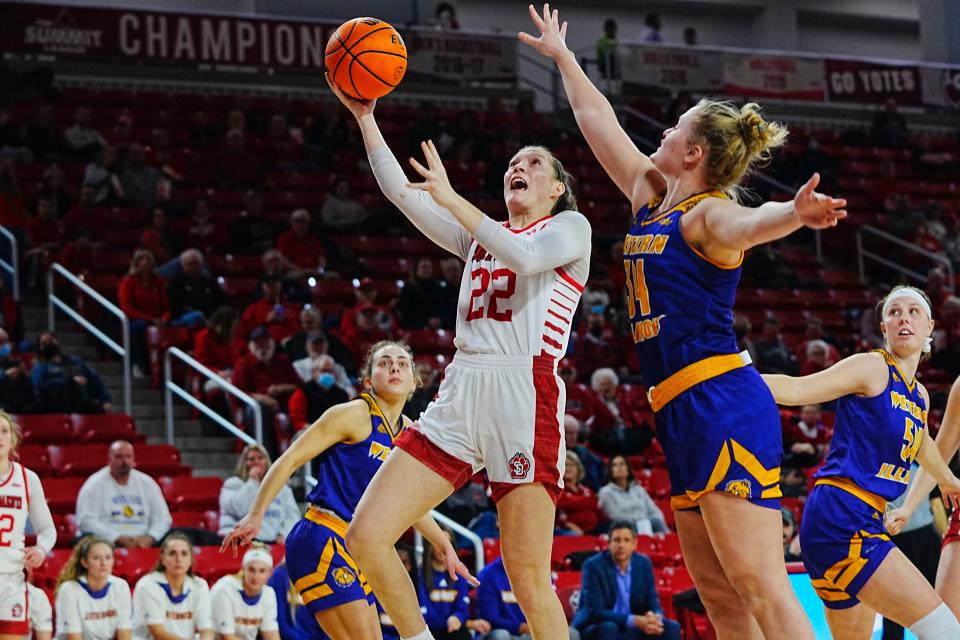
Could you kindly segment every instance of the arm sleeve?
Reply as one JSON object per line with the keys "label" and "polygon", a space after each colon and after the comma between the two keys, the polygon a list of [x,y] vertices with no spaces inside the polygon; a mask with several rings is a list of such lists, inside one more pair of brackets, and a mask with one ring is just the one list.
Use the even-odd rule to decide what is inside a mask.
{"label": "arm sleeve", "polygon": [[[214,589],[210,592],[210,598],[212,605],[212,616],[213,628],[217,634],[235,634],[235,618],[233,608],[226,588],[219,588],[215,585]],[[198,620],[197,629],[202,628]]]}
{"label": "arm sleeve", "polygon": [[[503,264],[520,275],[528,275],[550,270],[589,256],[591,247],[591,227],[586,218],[578,212],[567,211],[557,214],[540,232],[530,235],[520,235],[487,217],[482,221],[475,234],[477,241]],[[581,284],[586,281],[587,272],[575,277]]]}
{"label": "arm sleeve", "polygon": [[261,631],[277,631],[279,627],[277,619],[277,609],[278,605],[276,593],[272,587],[268,585],[264,587],[262,599],[264,604],[263,609],[261,623],[259,627]]}
{"label": "arm sleeve", "polygon": [[147,533],[157,541],[160,541],[169,530],[172,524],[172,517],[159,485],[153,479],[148,476],[141,476],[146,486],[146,495],[149,507],[149,527]]}
{"label": "arm sleeve", "polygon": [[465,261],[471,242],[470,236],[450,212],[436,204],[428,193],[407,187],[408,180],[396,158],[388,148],[378,148],[369,155],[369,161],[382,192],[417,228],[433,242]]}
{"label": "arm sleeve", "polygon": [[116,580],[112,588],[117,589],[118,596],[117,599],[117,630],[132,630],[132,599],[129,585],[126,580]]}
{"label": "arm sleeve", "polygon": [[100,490],[97,481],[101,477],[95,474],[84,483],[78,494],[76,505],[77,527],[83,534],[92,534],[112,542],[118,537],[118,533],[106,520],[101,518],[102,510],[102,501],[110,497]]}
{"label": "arm sleeve", "polygon": [[27,480],[30,499],[29,510],[29,518],[32,525],[37,534],[37,540],[36,544],[44,550],[46,554],[50,553],[56,543],[57,533],[49,507],[46,501],[42,485],[37,474],[27,469]]}

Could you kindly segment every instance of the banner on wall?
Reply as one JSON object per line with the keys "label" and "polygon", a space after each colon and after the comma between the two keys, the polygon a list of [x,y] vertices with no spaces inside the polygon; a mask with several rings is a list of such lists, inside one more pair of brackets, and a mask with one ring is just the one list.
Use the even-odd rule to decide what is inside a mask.
{"label": "banner on wall", "polygon": [[660,87],[677,91],[719,91],[722,87],[722,65],[720,57],[715,53],[689,49],[634,46],[621,46],[619,50],[622,79],[624,83]]}
{"label": "banner on wall", "polygon": [[517,51],[517,38],[464,32],[456,32],[425,29],[404,30],[404,38],[408,52],[407,74],[413,77],[458,81],[497,81],[512,82],[518,78]]}
{"label": "banner on wall", "polygon": [[756,54],[723,53],[722,57],[723,63],[723,91],[728,94],[745,96],[753,98],[774,98],[779,99],[823,101],[825,93],[824,88],[823,60]]}
{"label": "banner on wall", "polygon": [[891,98],[904,105],[918,105],[922,103],[921,76],[919,68],[913,65],[882,64],[864,61],[827,59],[824,63],[826,71],[829,100],[833,102],[850,102],[867,104],[883,102]]}
{"label": "banner on wall", "polygon": [[920,71],[923,104],[931,106],[960,109],[960,68],[942,68],[922,67]]}

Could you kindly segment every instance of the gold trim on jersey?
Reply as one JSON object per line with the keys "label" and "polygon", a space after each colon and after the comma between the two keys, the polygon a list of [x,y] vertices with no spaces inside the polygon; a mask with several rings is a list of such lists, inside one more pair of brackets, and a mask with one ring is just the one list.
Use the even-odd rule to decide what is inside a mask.
{"label": "gold trim on jersey", "polygon": [[692,363],[675,372],[656,385],[648,389],[647,396],[651,409],[656,413],[678,396],[696,385],[728,372],[745,366],[750,363],[749,353],[744,357],[743,353],[727,354],[711,356]]}
{"label": "gold trim on jersey", "polygon": [[[750,482],[755,480],[763,489],[759,498],[764,499],[781,498],[782,494],[779,482],[780,476],[780,466],[768,469],[759,461],[757,457],[733,438],[726,440],[719,453],[714,467],[704,489],[699,491],[686,490],[685,495],[671,496],[671,509],[680,510],[692,508],[705,494],[717,491],[722,491],[743,498],[750,498]],[[718,488],[719,484],[725,479],[733,462],[737,463],[745,469],[750,478],[728,481],[726,487]]]}
{"label": "gold trim on jersey", "polygon": [[887,501],[882,497],[864,489],[848,478],[840,477],[828,477],[819,479],[815,482],[815,486],[820,485],[832,486],[848,492],[869,505],[881,513],[885,511]]}
{"label": "gold trim on jersey", "polygon": [[364,392],[359,394],[359,397],[367,403],[371,416],[376,416],[382,419],[391,438],[393,443],[404,429],[404,418],[402,414],[400,417],[400,423],[401,425],[399,429],[395,429],[380,408],[374,396],[369,393]]}
{"label": "gold trim on jersey", "polygon": [[916,386],[917,381],[915,375],[911,382],[907,382],[907,378],[903,373],[896,359],[886,349],[879,348],[872,350],[881,354],[888,365],[893,366],[899,374],[904,383],[910,392],[913,392]]}
{"label": "gold trim on jersey", "polygon": [[860,530],[851,537],[847,556],[830,567],[825,573],[823,578],[812,580],[812,584],[818,596],[825,601],[842,601],[852,598],[846,591],[850,584],[867,564],[868,560],[862,556],[862,544],[864,539],[875,538],[888,541],[889,537],[885,534],[873,534]]}
{"label": "gold trim on jersey", "polygon": [[[658,213],[652,218],[640,221],[641,226],[652,224],[668,216],[678,212],[682,214],[687,212],[703,200],[710,197],[726,198],[727,196],[720,191],[714,189],[693,195],[681,201],[669,210],[665,212]],[[648,212],[662,204],[663,200],[663,195],[656,196],[647,203]]]}

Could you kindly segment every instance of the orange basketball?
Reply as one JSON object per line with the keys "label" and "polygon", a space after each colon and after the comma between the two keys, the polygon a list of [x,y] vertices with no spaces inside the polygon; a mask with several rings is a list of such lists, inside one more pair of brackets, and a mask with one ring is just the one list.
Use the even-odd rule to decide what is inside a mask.
{"label": "orange basketball", "polygon": [[387,94],[397,86],[405,74],[407,63],[406,47],[399,33],[389,24],[378,19],[369,17],[359,17],[344,23],[332,35],[325,49],[325,64],[330,78],[340,90],[352,97],[364,100],[376,99]]}

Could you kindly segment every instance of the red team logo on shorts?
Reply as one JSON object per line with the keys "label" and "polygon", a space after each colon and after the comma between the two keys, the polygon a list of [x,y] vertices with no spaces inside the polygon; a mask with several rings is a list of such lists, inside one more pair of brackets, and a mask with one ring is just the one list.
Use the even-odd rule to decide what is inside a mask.
{"label": "red team logo on shorts", "polygon": [[11,614],[14,619],[19,619],[23,614],[23,610],[22,605],[18,603],[13,606],[11,610]]}
{"label": "red team logo on shorts", "polygon": [[508,465],[512,479],[525,479],[530,469],[531,465],[527,457],[522,452],[517,452],[508,460]]}

